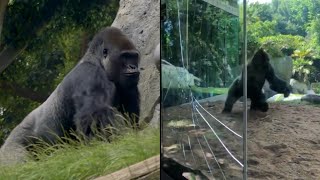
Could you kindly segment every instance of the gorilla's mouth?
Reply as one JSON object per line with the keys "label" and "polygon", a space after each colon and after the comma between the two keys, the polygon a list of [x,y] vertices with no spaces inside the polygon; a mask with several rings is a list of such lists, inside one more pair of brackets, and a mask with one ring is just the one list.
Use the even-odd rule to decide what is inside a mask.
{"label": "gorilla's mouth", "polygon": [[125,76],[137,76],[141,73],[138,71],[134,72],[128,72],[122,74]]}

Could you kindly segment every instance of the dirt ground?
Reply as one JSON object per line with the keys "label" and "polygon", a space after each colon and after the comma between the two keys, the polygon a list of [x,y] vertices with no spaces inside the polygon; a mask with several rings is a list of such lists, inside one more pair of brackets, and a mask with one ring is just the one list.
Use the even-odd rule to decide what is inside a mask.
{"label": "dirt ground", "polygon": [[[320,179],[320,108],[312,105],[290,104],[284,104],[275,103],[269,104],[270,110],[265,113],[254,111],[249,111],[248,126],[248,179]],[[217,135],[233,155],[242,163],[242,138],[233,134],[198,106],[199,111],[208,122],[207,124],[196,110],[193,115],[191,105],[185,105],[162,109],[163,130],[162,135],[162,146],[166,155],[173,158],[183,164],[195,169],[199,169],[211,179],[242,179],[242,168],[226,151],[214,134],[212,128]],[[200,103],[204,108],[223,123],[242,136],[242,103],[236,103],[231,114],[222,114],[223,102],[216,102],[212,103]],[[210,124],[211,128],[207,125]]]}

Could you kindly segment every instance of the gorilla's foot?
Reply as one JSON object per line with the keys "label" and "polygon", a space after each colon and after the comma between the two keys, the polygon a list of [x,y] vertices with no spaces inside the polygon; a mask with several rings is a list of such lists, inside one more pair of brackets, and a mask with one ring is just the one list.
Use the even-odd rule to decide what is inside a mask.
{"label": "gorilla's foot", "polygon": [[290,92],[286,92],[285,94],[284,92],[284,97],[288,97],[290,94]]}
{"label": "gorilla's foot", "polygon": [[227,114],[227,113],[231,113],[231,109],[225,108],[224,108],[222,112],[222,113]]}
{"label": "gorilla's foot", "polygon": [[252,104],[250,108],[250,110],[258,110],[263,112],[267,112],[269,108],[268,105],[268,103],[264,102],[262,103],[256,104]]}

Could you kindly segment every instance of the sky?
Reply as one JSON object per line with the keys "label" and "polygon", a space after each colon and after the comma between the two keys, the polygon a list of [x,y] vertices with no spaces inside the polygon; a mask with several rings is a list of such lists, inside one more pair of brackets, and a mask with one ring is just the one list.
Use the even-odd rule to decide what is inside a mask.
{"label": "sky", "polygon": [[248,0],[249,3],[259,2],[260,3],[269,3],[273,0]]}

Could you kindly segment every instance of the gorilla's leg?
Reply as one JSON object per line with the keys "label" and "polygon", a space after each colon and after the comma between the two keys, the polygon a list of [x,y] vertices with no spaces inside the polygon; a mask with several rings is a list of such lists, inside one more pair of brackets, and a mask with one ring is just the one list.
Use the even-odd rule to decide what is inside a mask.
{"label": "gorilla's leg", "polygon": [[[73,97],[75,105],[75,110],[74,121],[76,128],[77,132],[83,134],[87,136],[93,135],[93,128],[99,128],[95,130],[100,130],[108,124],[110,124],[113,118],[113,111],[110,105],[112,101],[112,97],[114,96],[115,88],[114,84],[109,81],[109,83],[105,78],[105,87],[109,88],[102,88],[98,86],[94,86],[93,84],[83,91],[77,92]],[[96,127],[92,127],[93,124]],[[93,86],[94,88],[90,88]]]}
{"label": "gorilla's leg", "polygon": [[257,92],[253,94],[255,95],[250,97],[251,101],[251,104],[250,109],[253,110],[259,110],[263,112],[269,111],[268,110],[268,105],[266,101],[265,95],[261,92]]}
{"label": "gorilla's leg", "polygon": [[231,111],[235,102],[243,95],[242,92],[243,92],[241,82],[238,77],[238,79],[235,80],[231,86],[228,92],[228,94],[223,111],[221,112],[226,113],[232,112]]}

